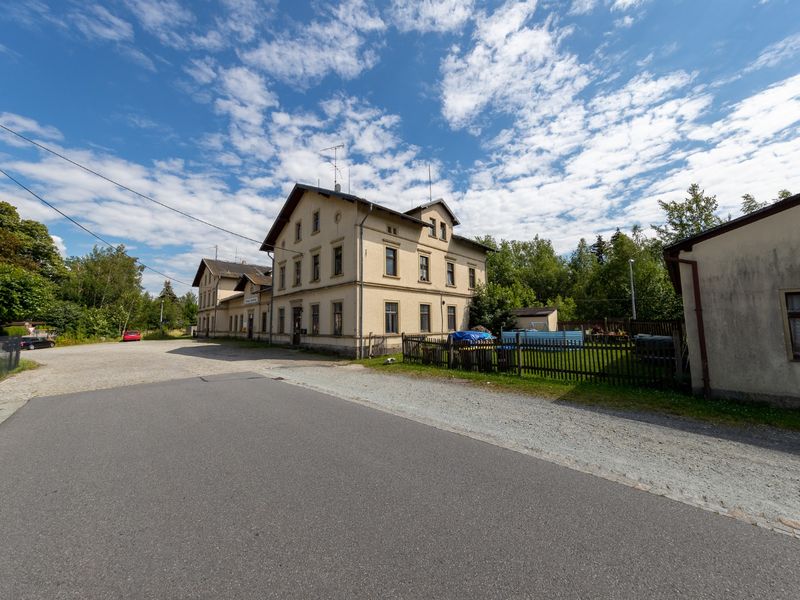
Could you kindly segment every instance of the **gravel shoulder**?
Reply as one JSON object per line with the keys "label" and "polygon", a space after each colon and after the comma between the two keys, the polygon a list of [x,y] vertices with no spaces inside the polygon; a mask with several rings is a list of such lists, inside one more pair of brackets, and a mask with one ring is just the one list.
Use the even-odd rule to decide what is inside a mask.
{"label": "gravel shoulder", "polygon": [[703,425],[676,418],[612,413],[486,388],[458,380],[435,380],[371,371],[363,367],[295,351],[203,343],[189,340],[110,344],[33,351],[30,357],[43,365],[39,370],[27,371],[0,383],[0,422],[30,398],[134,384],[244,371],[252,371],[347,399],[449,431],[460,433],[520,452],[800,538],[800,434],[761,428],[741,429]]}

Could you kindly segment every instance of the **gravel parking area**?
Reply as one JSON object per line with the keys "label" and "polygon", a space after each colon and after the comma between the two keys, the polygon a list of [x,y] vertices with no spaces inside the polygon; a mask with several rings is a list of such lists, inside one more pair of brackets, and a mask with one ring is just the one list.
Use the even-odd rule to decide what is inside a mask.
{"label": "gravel parking area", "polygon": [[800,435],[763,428],[741,429],[703,425],[677,418],[614,413],[498,391],[458,381],[431,380],[374,372],[357,365],[295,351],[178,340],[174,341],[92,345],[30,352],[25,355],[44,365],[0,383],[0,422],[29,398],[189,377],[248,371],[285,380],[450,431],[460,433],[582,471],[800,538]]}

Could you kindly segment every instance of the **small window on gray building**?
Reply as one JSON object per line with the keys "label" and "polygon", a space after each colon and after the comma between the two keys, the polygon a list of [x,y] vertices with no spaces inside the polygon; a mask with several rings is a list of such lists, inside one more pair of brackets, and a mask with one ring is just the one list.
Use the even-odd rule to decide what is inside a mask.
{"label": "small window on gray building", "polygon": [[794,360],[800,360],[800,292],[786,293],[786,300],[788,324],[792,354]]}
{"label": "small window on gray building", "polygon": [[455,286],[455,264],[452,262],[446,262],[446,281],[447,285],[451,286]]}
{"label": "small window on gray building", "polygon": [[430,223],[430,229],[429,236],[435,238],[436,238],[437,234],[436,228],[437,222],[435,218],[431,218],[429,219]]}
{"label": "small window on gray building", "polygon": [[320,211],[314,211],[312,218],[312,233],[318,233],[320,230]]}
{"label": "small window on gray building", "polygon": [[278,334],[285,334],[285,308],[279,308],[278,313]]}
{"label": "small window on gray building", "polygon": [[447,224],[443,221],[441,222],[440,223],[440,239],[446,241],[447,239]]}
{"label": "small window on gray building", "polygon": [[302,281],[301,277],[302,269],[302,264],[300,260],[299,260],[294,263],[294,286],[300,286]]}
{"label": "small window on gray building", "polygon": [[475,288],[476,284],[476,275],[475,268],[471,267],[470,267],[468,272],[469,274],[469,288],[471,289]]}

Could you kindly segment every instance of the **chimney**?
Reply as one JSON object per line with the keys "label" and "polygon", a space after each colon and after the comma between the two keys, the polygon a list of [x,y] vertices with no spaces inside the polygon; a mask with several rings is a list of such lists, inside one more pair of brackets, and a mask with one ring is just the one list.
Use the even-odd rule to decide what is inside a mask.
{"label": "chimney", "polygon": [[334,187],[335,192],[340,192],[341,190],[341,184],[340,184],[337,182]]}

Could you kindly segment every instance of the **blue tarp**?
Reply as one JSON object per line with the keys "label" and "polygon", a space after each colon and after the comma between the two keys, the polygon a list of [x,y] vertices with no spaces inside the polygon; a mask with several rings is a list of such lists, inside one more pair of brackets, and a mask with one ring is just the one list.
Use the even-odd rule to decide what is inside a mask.
{"label": "blue tarp", "polygon": [[457,331],[450,334],[450,339],[454,342],[473,342],[481,340],[486,340],[493,339],[493,337],[490,333],[475,331]]}

